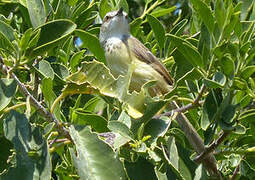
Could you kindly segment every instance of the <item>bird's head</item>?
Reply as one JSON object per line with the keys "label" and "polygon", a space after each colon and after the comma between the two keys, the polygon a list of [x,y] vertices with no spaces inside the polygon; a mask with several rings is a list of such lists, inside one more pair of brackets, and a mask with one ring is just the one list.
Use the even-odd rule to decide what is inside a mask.
{"label": "bird's head", "polygon": [[101,43],[111,37],[119,37],[123,35],[129,35],[130,33],[128,19],[128,14],[122,10],[124,9],[122,8],[121,8],[117,11],[112,11],[107,13],[104,18],[103,21],[100,31],[100,41]]}

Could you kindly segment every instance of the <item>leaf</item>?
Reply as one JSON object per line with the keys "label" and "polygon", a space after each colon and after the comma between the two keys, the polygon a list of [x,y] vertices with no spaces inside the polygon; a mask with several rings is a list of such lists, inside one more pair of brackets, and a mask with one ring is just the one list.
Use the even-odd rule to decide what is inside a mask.
{"label": "leaf", "polygon": [[141,156],[140,156],[137,161],[133,162],[124,161],[125,165],[125,168],[129,177],[129,179],[138,180],[146,179],[147,180],[153,180],[157,179],[156,175],[154,171],[154,166],[148,161]]}
{"label": "leaf", "polygon": [[81,59],[85,51],[86,50],[82,50],[73,54],[70,60],[70,65],[72,72],[75,72],[76,70],[76,66],[80,65],[78,64],[83,60]]}
{"label": "leaf", "polygon": [[203,64],[206,65],[207,65],[208,61],[209,61],[211,48],[212,47],[211,38],[210,34],[207,28],[204,24],[204,22],[201,27],[200,37],[199,40],[198,49],[203,58]]}
{"label": "leaf", "polygon": [[240,74],[243,79],[248,79],[255,71],[255,67],[253,64],[252,66],[248,66],[244,68],[241,72],[241,74]]}
{"label": "leaf", "polygon": [[177,46],[178,49],[187,60],[195,67],[197,66],[202,67],[204,66],[202,57],[201,56],[197,50],[192,44],[185,40],[181,38],[171,34],[167,34],[166,36],[170,38],[175,46]]}
{"label": "leaf", "polygon": [[233,74],[235,67],[234,61],[228,56],[224,56],[224,57],[220,59],[220,65],[222,69],[224,74],[227,76],[229,76]]}
{"label": "leaf", "polygon": [[151,15],[156,18],[159,17],[169,14],[176,10],[176,6],[172,6],[174,7],[166,8],[160,8],[153,11],[152,11],[150,15]]}
{"label": "leaf", "polygon": [[92,129],[99,133],[110,131],[109,130],[107,127],[107,120],[102,116],[101,116],[94,114],[85,113],[77,111],[76,111],[71,115],[74,117],[76,117],[71,120],[76,124],[79,125],[90,125]]}
{"label": "leaf", "polygon": [[107,0],[100,0],[99,9],[99,13],[101,18],[103,19],[106,14],[112,10],[112,4]]}
{"label": "leaf", "polygon": [[11,101],[11,100],[14,96],[16,92],[17,84],[15,80],[14,79],[10,79],[2,78],[0,80],[0,111],[1,111],[8,106],[8,105]]}
{"label": "leaf", "polygon": [[[97,37],[85,31],[81,30],[75,30],[75,34],[81,38],[83,45],[81,46],[88,48],[95,56],[100,62],[106,63],[104,52]],[[94,43],[91,43],[92,42]]]}
{"label": "leaf", "polygon": [[144,132],[144,136],[146,136],[150,135],[152,137],[149,140],[149,142],[156,142],[156,141],[159,137],[163,137],[167,131],[171,124],[171,119],[167,117],[162,117],[159,119],[153,119],[148,122],[145,127]]}
{"label": "leaf", "polygon": [[122,7],[125,12],[128,13],[129,12],[129,8],[128,4],[126,0],[116,0],[117,3],[116,4],[115,10],[116,8],[119,9]]}
{"label": "leaf", "polygon": [[200,16],[200,17],[208,29],[211,34],[213,33],[214,29],[214,25],[215,23],[213,15],[211,10],[207,4],[201,0],[191,0],[191,2],[194,8]]}
{"label": "leaf", "polygon": [[225,9],[223,0],[216,0],[215,15],[215,16],[218,26],[221,30],[224,29],[224,25],[225,25],[226,18],[222,18],[225,17],[226,17],[226,11]]}
{"label": "leaf", "polygon": [[183,32],[186,25],[188,21],[187,19],[184,19],[182,20],[178,23],[171,29],[170,34],[177,35],[175,36],[180,36]]}
{"label": "leaf", "polygon": [[153,16],[148,14],[147,17],[147,19],[154,33],[155,37],[158,42],[160,48],[162,49],[164,48],[165,40],[165,31],[163,26],[160,21]]}
{"label": "leaf", "polygon": [[29,14],[31,21],[32,24],[34,28],[36,28],[41,25],[45,23],[46,19],[46,16],[44,2],[43,0],[27,0],[27,6]]}
{"label": "leaf", "polygon": [[130,23],[130,31],[132,35],[136,37],[138,34],[139,30],[141,27],[142,22],[143,20],[139,17],[135,19]]}
{"label": "leaf", "polygon": [[11,43],[5,35],[1,32],[0,33],[0,47],[1,51],[2,49],[6,51],[10,54],[13,54],[11,53],[16,51],[16,50],[12,43]]}
{"label": "leaf", "polygon": [[204,81],[205,85],[210,88],[223,88],[226,82],[226,77],[220,72],[216,72],[215,75],[214,75],[212,80],[205,78]]}
{"label": "leaf", "polygon": [[86,179],[90,180],[95,179],[102,179],[106,180],[119,179],[126,179],[126,175],[124,170],[123,165],[109,145],[104,143],[103,141],[98,138],[96,134],[91,132],[91,131],[88,127],[78,128],[71,126],[70,129],[70,134],[76,147],[77,154],[74,151],[74,149],[71,149],[72,158],[74,162],[74,165],[77,169],[79,175],[81,179]]}
{"label": "leaf", "polygon": [[43,60],[39,62],[39,68],[38,70],[44,77],[49,78],[53,80],[54,78],[54,72],[49,62],[45,60]]}
{"label": "leaf", "polygon": [[215,115],[217,111],[220,106],[222,100],[219,93],[218,94],[216,90],[211,90],[207,96],[203,105],[203,112],[201,122],[201,126],[203,130],[206,130],[210,124],[212,122],[213,122]]}
{"label": "leaf", "polygon": [[177,148],[175,142],[175,138],[172,137],[168,138],[168,139],[167,143],[169,155],[169,160],[173,166],[177,169],[179,169],[179,157]]}
{"label": "leaf", "polygon": [[13,144],[15,149],[16,155],[16,166],[10,167],[7,173],[0,178],[4,180],[7,179],[51,179],[51,165],[50,156],[47,143],[44,139],[40,131],[39,127],[30,126],[28,120],[24,115],[12,110],[4,121],[4,127],[5,137],[10,140]]}
{"label": "leaf", "polygon": [[9,25],[4,22],[5,21],[0,20],[0,32],[11,42],[15,40],[16,39],[14,33],[15,32],[13,28]]}
{"label": "leaf", "polygon": [[21,50],[24,50],[28,47],[29,41],[32,35],[32,28],[29,28],[29,30],[28,28],[22,36],[19,44]]}
{"label": "leaf", "polygon": [[129,140],[134,139],[134,135],[133,134],[125,124],[119,121],[110,121],[108,124],[108,128],[112,131],[118,133],[124,137],[129,139],[131,139]]}
{"label": "leaf", "polygon": [[75,30],[76,26],[74,23],[69,20],[57,20],[44,24],[36,29],[35,31],[39,29],[40,29],[40,36],[39,38],[36,46],[33,50],[30,55],[32,57],[36,57],[34,56],[40,55],[50,49],[57,46],[61,41],[62,40],[68,36]]}

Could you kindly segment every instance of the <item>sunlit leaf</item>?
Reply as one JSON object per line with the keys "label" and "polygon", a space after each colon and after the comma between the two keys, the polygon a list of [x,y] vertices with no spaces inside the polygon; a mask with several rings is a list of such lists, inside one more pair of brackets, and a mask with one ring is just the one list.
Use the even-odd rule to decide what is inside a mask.
{"label": "sunlit leaf", "polygon": [[1,79],[0,80],[0,111],[2,111],[11,101],[11,100],[15,94],[17,85],[16,81],[13,79],[7,79],[3,78]]}
{"label": "sunlit leaf", "polygon": [[49,151],[48,146],[41,133],[39,127],[35,127],[30,125],[27,119],[24,114],[21,114],[15,111],[11,111],[7,118],[4,121],[4,127],[5,137],[10,140],[13,144],[16,151],[16,165],[12,167],[8,170],[7,174],[6,174],[0,178],[5,179],[37,179],[35,178],[44,179],[51,179],[51,163]]}
{"label": "sunlit leaf", "polygon": [[73,140],[76,147],[77,155],[72,148],[72,156],[74,163],[74,165],[77,169],[79,175],[81,179],[103,179],[107,180],[118,179],[126,179],[126,174],[124,170],[123,165],[109,145],[100,140],[96,134],[91,132],[91,131],[88,127],[82,128],[74,128],[72,125],[70,128],[70,134]]}

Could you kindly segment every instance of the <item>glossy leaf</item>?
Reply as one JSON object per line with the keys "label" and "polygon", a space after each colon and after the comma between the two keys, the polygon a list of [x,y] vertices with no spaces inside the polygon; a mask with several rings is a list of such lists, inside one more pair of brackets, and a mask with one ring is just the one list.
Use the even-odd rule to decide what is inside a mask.
{"label": "glossy leaf", "polygon": [[11,100],[14,96],[16,92],[17,84],[15,80],[13,79],[7,79],[3,78],[1,79],[0,80],[0,111],[2,111],[5,107],[9,106],[8,105],[11,101]]}
{"label": "glossy leaf", "polygon": [[[106,63],[105,57],[104,55],[104,51],[101,46],[98,38],[95,36],[85,31],[81,30],[77,30],[76,29],[75,34],[81,38],[83,44],[81,45],[84,47],[88,48],[95,56],[101,62]],[[94,43],[91,43],[92,42]]]}
{"label": "glossy leaf", "polygon": [[191,0],[191,2],[193,6],[197,12],[200,16],[204,23],[207,27],[210,33],[212,34],[212,33],[214,29],[214,25],[215,23],[213,15],[211,10],[205,2],[201,0]]}
{"label": "glossy leaf", "polygon": [[68,36],[75,30],[76,26],[74,23],[69,20],[56,20],[45,24],[37,28],[38,29],[40,29],[40,36],[37,43],[36,47],[35,47],[30,55],[31,57],[36,56],[40,54],[42,54],[48,50],[58,45],[64,38]]}
{"label": "glossy leaf", "polygon": [[92,129],[96,130],[95,131],[100,133],[109,131],[109,129],[107,127],[107,121],[104,117],[94,114],[90,114],[77,111],[76,111],[71,115],[76,118],[73,118],[72,121],[77,125],[90,125]]}
{"label": "glossy leaf", "polygon": [[112,4],[107,0],[100,0],[99,9],[99,13],[101,18],[103,19],[107,12],[110,12],[112,9]]}
{"label": "glossy leaf", "polygon": [[46,19],[46,14],[45,10],[44,1],[40,0],[27,0],[27,6],[29,14],[31,21],[32,24],[34,28],[36,28],[41,25],[45,23]]}
{"label": "glossy leaf", "polygon": [[165,39],[165,31],[163,26],[160,21],[155,18],[155,17],[151,15],[147,15],[147,19],[154,33],[155,37],[157,40],[160,48],[162,49],[164,47]]}
{"label": "glossy leaf", "polygon": [[249,78],[255,71],[255,66],[248,66],[244,68],[241,73],[241,77],[245,79]]}
{"label": "glossy leaf", "polygon": [[28,120],[23,113],[21,114],[15,111],[11,111],[7,118],[4,121],[4,127],[5,137],[10,140],[13,144],[16,152],[16,159],[15,166],[11,167],[6,174],[1,177],[1,179],[37,179],[35,178],[44,179],[51,179],[51,165],[50,156],[47,143],[44,139],[40,131],[39,127],[30,126]]}
{"label": "glossy leaf", "polygon": [[129,140],[134,139],[134,135],[133,134],[125,124],[119,121],[110,121],[108,124],[108,128],[112,131],[118,133],[124,137],[129,139],[131,139]]}
{"label": "glossy leaf", "polygon": [[91,131],[88,127],[78,128],[74,128],[72,125],[70,128],[70,134],[76,147],[77,155],[74,151],[74,149],[71,150],[72,157],[74,162],[74,165],[77,169],[79,175],[81,179],[103,179],[107,180],[116,179],[126,179],[126,174],[124,170],[123,165],[109,145],[100,140],[96,134],[91,132]]}
{"label": "glossy leaf", "polygon": [[197,66],[203,67],[204,66],[203,61],[201,56],[195,47],[187,41],[181,38],[171,34],[167,34],[167,35],[172,41],[172,42],[178,49],[182,54],[192,65],[196,67]]}
{"label": "glossy leaf", "polygon": [[176,10],[176,6],[172,6],[174,7],[167,8],[163,8],[157,9],[153,11],[152,11],[151,15],[157,18],[158,17],[160,17],[171,13]]}

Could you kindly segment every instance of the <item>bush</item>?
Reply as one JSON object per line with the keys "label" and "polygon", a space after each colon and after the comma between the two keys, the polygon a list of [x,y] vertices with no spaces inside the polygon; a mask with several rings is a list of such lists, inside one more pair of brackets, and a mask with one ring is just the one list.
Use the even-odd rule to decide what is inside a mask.
{"label": "bush", "polygon": [[[255,112],[254,108],[255,90],[254,29],[255,10],[253,1],[218,0],[210,1],[197,0],[185,1],[147,0],[122,0],[100,1],[90,0],[10,1],[0,2],[0,108],[1,124],[0,128],[1,158],[0,170],[2,179],[158,179],[254,179],[254,126]],[[133,36],[137,38],[159,58],[175,80],[172,91],[163,97],[150,97],[146,90],[153,82],[145,85],[140,92],[128,92],[128,75],[114,79],[107,67],[104,54],[98,39],[102,19],[107,12],[121,8],[129,13],[131,32]],[[178,105],[171,110],[164,107],[174,100]]]}

